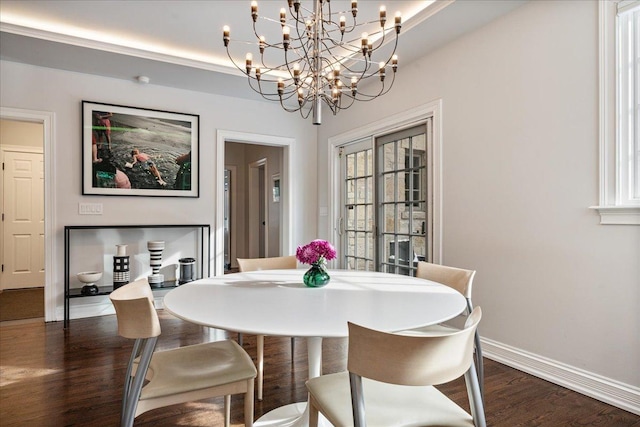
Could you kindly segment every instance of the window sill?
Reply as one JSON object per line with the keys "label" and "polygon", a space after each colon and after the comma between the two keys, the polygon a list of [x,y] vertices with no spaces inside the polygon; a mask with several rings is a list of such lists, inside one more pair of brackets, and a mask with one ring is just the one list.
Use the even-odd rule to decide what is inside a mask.
{"label": "window sill", "polygon": [[640,206],[593,206],[589,208],[597,210],[601,217],[600,224],[629,225],[640,225]]}

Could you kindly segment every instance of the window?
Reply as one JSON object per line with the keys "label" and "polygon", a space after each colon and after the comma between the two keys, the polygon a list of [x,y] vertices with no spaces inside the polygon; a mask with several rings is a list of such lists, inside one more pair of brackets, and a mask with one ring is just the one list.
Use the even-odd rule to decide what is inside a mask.
{"label": "window", "polygon": [[[413,148],[413,156],[410,156],[408,150],[405,154],[405,195],[405,201],[414,201],[412,206],[418,206],[417,200],[425,199],[422,193],[424,186],[422,182],[425,168],[422,166],[425,155],[424,150],[420,150]],[[407,206],[410,203],[404,202]]]}
{"label": "window", "polygon": [[640,145],[638,141],[640,133],[640,1],[636,0],[626,1],[600,1],[600,156],[600,204],[596,208],[600,212],[602,224],[640,224]]}

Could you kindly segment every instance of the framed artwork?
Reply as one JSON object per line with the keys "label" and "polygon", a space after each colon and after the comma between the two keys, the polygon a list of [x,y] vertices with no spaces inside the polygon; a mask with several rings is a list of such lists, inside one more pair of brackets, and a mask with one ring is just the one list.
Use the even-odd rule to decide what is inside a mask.
{"label": "framed artwork", "polygon": [[273,198],[273,202],[278,203],[280,200],[280,174],[275,174],[272,176],[273,188],[272,186]]}
{"label": "framed artwork", "polygon": [[145,196],[180,197],[199,197],[199,116],[197,115],[82,101],[82,195]]}

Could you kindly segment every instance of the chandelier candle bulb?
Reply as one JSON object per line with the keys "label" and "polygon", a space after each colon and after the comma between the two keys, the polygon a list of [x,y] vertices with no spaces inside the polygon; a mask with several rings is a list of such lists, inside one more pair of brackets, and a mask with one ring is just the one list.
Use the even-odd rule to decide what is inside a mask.
{"label": "chandelier candle bulb", "polygon": [[379,12],[381,28],[382,26],[383,28],[386,22],[386,9],[384,5],[382,7],[381,5]]}
{"label": "chandelier candle bulb", "polygon": [[286,22],[286,12],[284,8],[281,8],[280,11],[280,21],[282,26],[284,26]]}
{"label": "chandelier candle bulb", "polygon": [[263,54],[266,46],[266,40],[264,36],[260,36],[259,41],[259,50],[261,54]]}
{"label": "chandelier candle bulb", "polygon": [[254,23],[255,21],[256,23],[258,16],[258,10],[257,1],[252,1],[251,4],[251,15]]}
{"label": "chandelier candle bulb", "polygon": [[346,26],[346,18],[343,14],[339,19],[339,25],[341,33],[344,34]]}
{"label": "chandelier candle bulb", "polygon": [[397,11],[395,17],[395,25],[396,33],[399,34],[401,29],[401,12]]}
{"label": "chandelier candle bulb", "polygon": [[368,50],[368,34],[366,33],[362,33],[361,39],[362,51],[363,55],[366,55]]}
{"label": "chandelier candle bulb", "polygon": [[249,74],[252,68],[252,55],[251,53],[247,53],[246,56],[246,68],[247,74]]}
{"label": "chandelier candle bulb", "polygon": [[288,26],[284,26],[283,29],[283,44],[285,51],[288,49],[290,42],[290,30]]}
{"label": "chandelier candle bulb", "polygon": [[380,80],[383,81],[384,81],[385,77],[385,64],[384,62],[380,62],[379,65],[379,70]]}
{"label": "chandelier candle bulb", "polygon": [[353,0],[351,3],[351,9],[353,17],[355,18],[357,14],[358,9],[357,6],[357,0]]}
{"label": "chandelier candle bulb", "polygon": [[223,36],[224,46],[227,48],[230,40],[230,27],[225,25],[223,28]]}
{"label": "chandelier candle bulb", "polygon": [[297,63],[295,63],[293,69],[293,75],[295,83],[298,84],[299,80],[300,70],[300,65]]}
{"label": "chandelier candle bulb", "polygon": [[398,63],[398,59],[397,55],[393,55],[392,58],[392,68],[395,73],[397,71]]}

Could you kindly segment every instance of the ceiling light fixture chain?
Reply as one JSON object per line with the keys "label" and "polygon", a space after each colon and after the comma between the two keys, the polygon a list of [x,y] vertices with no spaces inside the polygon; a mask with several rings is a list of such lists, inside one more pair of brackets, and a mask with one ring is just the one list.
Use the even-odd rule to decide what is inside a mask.
{"label": "ceiling light fixture chain", "polygon": [[[279,102],[286,111],[299,112],[304,119],[312,115],[314,124],[321,124],[321,110],[324,103],[334,114],[353,105],[355,101],[369,101],[387,93],[393,85],[398,65],[396,51],[402,23],[400,13],[396,13],[393,25],[386,26],[386,10],[384,6],[380,7],[378,20],[358,23],[358,0],[352,0],[350,10],[333,13],[330,0],[313,0],[313,11],[303,7],[301,1],[287,0],[289,11],[282,7],[278,20],[258,15],[258,2],[251,1],[251,15],[256,41],[248,43],[256,47],[256,51],[247,53],[243,67],[234,60],[230,52],[230,27],[223,27],[223,42],[231,61],[248,79],[250,87],[266,99]],[[258,18],[281,26],[282,40],[275,43],[268,42],[259,32],[257,26]],[[374,66],[373,57],[387,43],[387,35],[393,32],[395,36],[392,51],[385,60]],[[379,79],[379,89],[373,93],[364,93],[360,84],[373,78]],[[369,33],[363,32],[360,37],[352,37],[357,30],[375,24],[380,26]],[[260,58],[254,62],[254,53]],[[351,15],[349,26],[346,18]]]}

